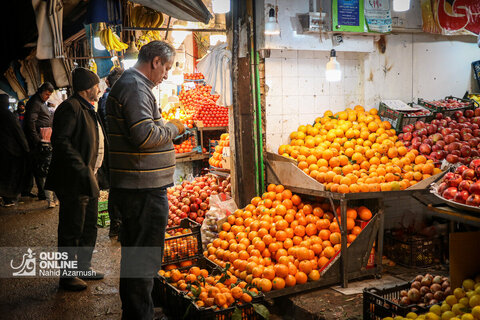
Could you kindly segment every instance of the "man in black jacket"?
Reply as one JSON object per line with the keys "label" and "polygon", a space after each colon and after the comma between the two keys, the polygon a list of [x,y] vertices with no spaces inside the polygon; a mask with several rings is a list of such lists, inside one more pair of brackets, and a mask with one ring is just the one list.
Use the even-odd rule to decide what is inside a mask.
{"label": "man in black jacket", "polygon": [[49,145],[45,147],[42,141],[41,128],[51,128],[53,119],[46,103],[54,89],[53,85],[48,82],[44,82],[34,95],[29,100],[26,105],[24,130],[27,138],[32,155],[30,168],[36,183],[38,191],[37,195],[39,200],[48,200],[49,204],[49,207],[55,207],[55,203],[51,192],[45,192],[44,186],[46,173],[45,170],[41,170],[42,167],[48,169],[48,162],[46,166],[42,164],[50,158]]}
{"label": "man in black jacket", "polygon": [[53,123],[52,143],[53,147],[53,156],[45,188],[55,191],[60,201],[58,233],[58,243],[59,251],[68,253],[69,260],[78,260],[78,270],[69,270],[65,269],[61,271],[60,286],[67,290],[77,291],[85,289],[88,285],[82,280],[98,280],[103,278],[103,274],[92,270],[91,265],[92,254],[96,243],[99,188],[96,176],[97,171],[101,166],[103,160],[105,145],[103,129],[98,116],[94,109],[93,103],[97,101],[100,91],[98,84],[100,80],[96,74],[84,68],[75,68],[72,73],[72,78],[74,94],[57,108]]}
{"label": "man in black jacket", "polygon": [[24,177],[27,171],[27,162],[29,150],[27,141],[16,116],[8,108],[8,96],[3,93],[0,97],[0,196],[3,197],[5,207],[14,205],[24,186],[25,179]]}

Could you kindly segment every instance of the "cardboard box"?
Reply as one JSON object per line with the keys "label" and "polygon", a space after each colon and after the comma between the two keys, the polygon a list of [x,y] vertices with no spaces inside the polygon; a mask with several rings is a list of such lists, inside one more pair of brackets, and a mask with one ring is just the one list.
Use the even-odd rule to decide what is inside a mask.
{"label": "cardboard box", "polygon": [[473,279],[478,274],[480,274],[480,232],[466,232],[462,233],[451,233],[449,238],[450,242],[449,249],[450,271],[450,280],[452,289],[459,287],[461,287],[463,280],[468,278]]}
{"label": "cardboard box", "polygon": [[231,160],[230,147],[224,147],[223,149],[221,162],[223,170],[224,169],[230,170],[231,168]]}

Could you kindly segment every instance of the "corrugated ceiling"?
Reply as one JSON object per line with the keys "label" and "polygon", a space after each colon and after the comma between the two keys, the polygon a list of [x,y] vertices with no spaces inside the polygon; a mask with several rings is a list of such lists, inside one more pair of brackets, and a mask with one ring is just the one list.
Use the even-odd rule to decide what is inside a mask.
{"label": "corrugated ceiling", "polygon": [[209,20],[213,17],[204,4],[201,0],[133,0],[132,2],[138,3],[155,10],[166,14],[180,20],[191,21],[195,21],[202,22],[208,24]]}

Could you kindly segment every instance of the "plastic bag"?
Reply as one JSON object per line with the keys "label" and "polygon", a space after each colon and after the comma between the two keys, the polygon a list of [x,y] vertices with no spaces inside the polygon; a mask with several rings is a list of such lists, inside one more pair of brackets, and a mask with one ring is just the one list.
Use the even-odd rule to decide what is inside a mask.
{"label": "plastic bag", "polygon": [[234,212],[237,208],[236,204],[233,199],[229,197],[224,194],[220,195],[216,195],[210,196],[210,210],[205,214],[205,218],[202,224],[201,230],[202,242],[204,250],[205,250],[208,244],[218,237],[218,221],[226,217]]}

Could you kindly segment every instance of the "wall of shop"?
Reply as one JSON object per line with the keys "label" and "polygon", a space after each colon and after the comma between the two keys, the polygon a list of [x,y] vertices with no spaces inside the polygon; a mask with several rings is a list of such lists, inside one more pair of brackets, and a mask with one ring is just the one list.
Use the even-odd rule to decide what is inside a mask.
{"label": "wall of shop", "polygon": [[357,104],[367,106],[367,108],[376,107],[381,99],[400,99],[406,102],[416,101],[418,97],[432,99],[445,97],[446,95],[463,96],[466,90],[479,91],[471,70],[471,62],[480,59],[480,51],[473,37],[445,37],[426,34],[411,34],[385,35],[386,50],[382,54],[376,46],[372,53],[358,52],[337,52],[337,58],[341,65],[343,77],[341,81],[335,83],[327,82],[325,78],[325,66],[328,60],[329,51],[297,50],[270,50],[270,56],[265,59],[266,115],[267,150],[275,153],[279,145],[288,143],[289,134],[302,124],[312,123],[314,119],[328,110],[336,112]]}

